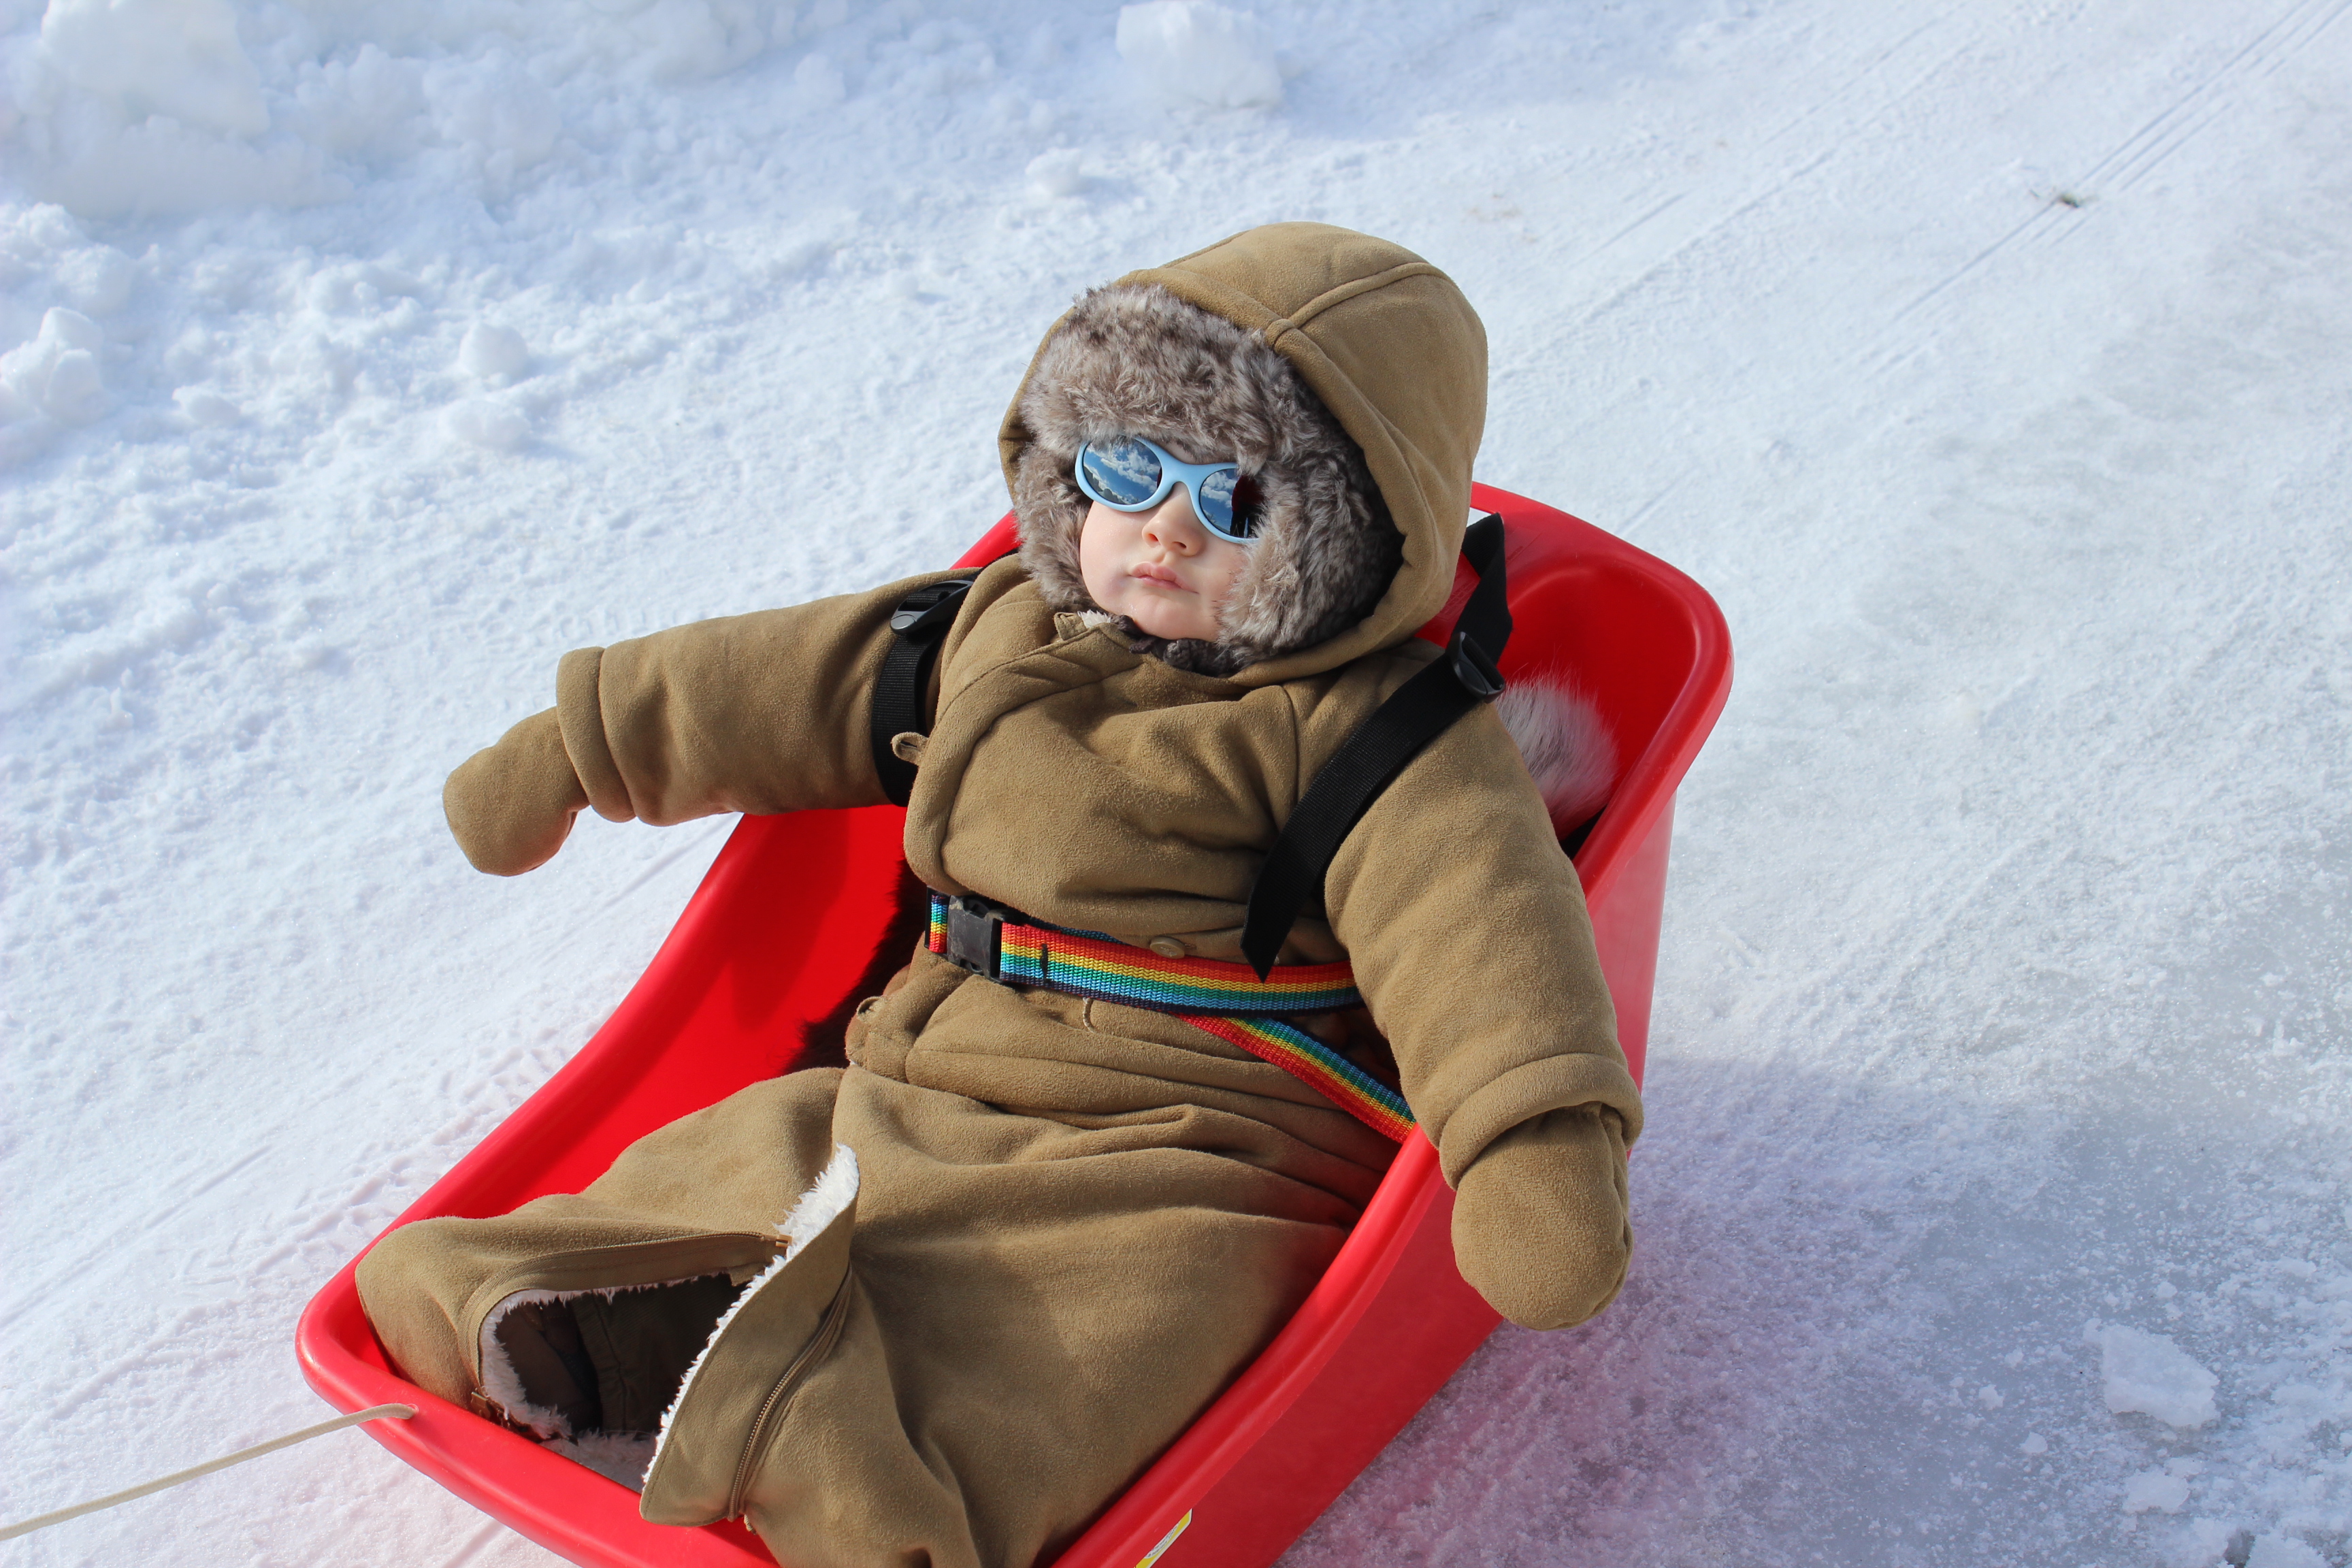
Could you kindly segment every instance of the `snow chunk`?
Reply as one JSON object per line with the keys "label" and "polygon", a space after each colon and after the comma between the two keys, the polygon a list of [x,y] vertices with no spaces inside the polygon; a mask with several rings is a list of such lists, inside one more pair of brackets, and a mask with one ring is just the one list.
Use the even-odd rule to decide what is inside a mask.
{"label": "snow chunk", "polygon": [[467,329],[459,349],[458,361],[461,367],[479,378],[509,378],[520,375],[530,365],[530,353],[523,338],[511,329],[482,321]]}
{"label": "snow chunk", "polygon": [[112,315],[128,301],[135,277],[135,268],[129,258],[110,246],[82,247],[59,258],[54,270],[55,280],[73,307],[90,316]]}
{"label": "snow chunk", "polygon": [[[347,196],[349,185],[326,174],[320,153],[281,134],[260,145],[253,141],[271,128],[259,72],[238,43],[236,15],[228,0],[51,0],[38,38],[16,72],[16,100],[25,118],[12,132],[28,186],[79,214],[93,216],[191,211],[257,203],[297,205]],[[96,279],[100,299],[111,284]]]}
{"label": "snow chunk", "polygon": [[363,43],[353,57],[302,64],[287,121],[305,139],[335,153],[378,164],[412,153],[422,144],[430,123],[423,83],[426,65],[416,59],[395,58],[373,42]]}
{"label": "snow chunk", "polygon": [[2168,1473],[2163,1469],[2152,1469],[2129,1478],[2125,1487],[2121,1510],[2128,1514],[2155,1510],[2169,1513],[2178,1513],[2187,1501],[2189,1487],[2187,1477]]}
{"label": "snow chunk", "polygon": [[0,357],[0,422],[44,415],[65,424],[88,424],[105,412],[106,399],[96,355],[104,337],[96,323],[76,311],[59,307],[47,310],[36,338]]}
{"label": "snow chunk", "polygon": [[1116,47],[1147,88],[1165,100],[1223,109],[1279,106],[1283,98],[1282,77],[1269,36],[1255,17],[1202,0],[1150,0],[1121,7],[1117,26]]}
{"label": "snow chunk", "polygon": [[2267,1534],[2254,1539],[2247,1563],[2247,1568],[2327,1568],[2326,1561],[2320,1552],[2303,1542],[2288,1536]]}
{"label": "snow chunk", "polygon": [[[766,49],[771,35],[771,24],[749,0],[654,0],[654,4],[629,25],[637,68],[659,80],[674,80],[722,74],[746,62]],[[786,6],[782,25],[789,30],[791,7]],[[606,0],[605,10],[617,8]]]}
{"label": "snow chunk", "polygon": [[846,100],[847,92],[846,82],[841,70],[822,53],[812,52],[797,63],[793,74],[793,92],[795,99],[803,108],[823,109],[839,105]]}
{"label": "snow chunk", "polygon": [[349,184],[326,173],[319,152],[287,140],[258,147],[188,129],[163,116],[125,128],[89,116],[70,120],[61,114],[47,168],[35,162],[35,177],[43,194],[79,215],[99,216],[189,212],[259,205],[298,206],[343,199],[351,194]]}
{"label": "snow chunk", "polygon": [[490,399],[466,399],[450,406],[444,415],[445,427],[454,436],[473,445],[498,451],[513,451],[529,440],[529,421],[518,410]]}
{"label": "snow chunk", "polygon": [[1028,192],[1039,200],[1052,200],[1078,195],[1087,183],[1083,171],[1081,154],[1074,150],[1057,150],[1042,153],[1029,162],[1024,170]]}
{"label": "snow chunk", "polygon": [[2020,1444],[2020,1452],[2032,1457],[2038,1457],[2047,1453],[2050,1447],[2047,1438],[2038,1433],[2032,1433]]}
{"label": "snow chunk", "polygon": [[2168,1336],[2151,1334],[2119,1324],[2094,1325],[2085,1337],[2101,1349],[2105,1402],[2114,1413],[2145,1412],[2179,1429],[2198,1428],[2215,1417],[2213,1395],[2217,1376],[2188,1355]]}
{"label": "snow chunk", "polygon": [[41,53],[68,82],[110,103],[132,121],[160,114],[200,130],[249,137],[267,132],[270,119],[262,100],[260,74],[238,43],[236,14],[228,0],[51,0],[41,22]]}
{"label": "snow chunk", "polygon": [[517,172],[541,163],[553,152],[562,130],[562,113],[552,94],[530,72],[499,50],[478,61],[446,61],[426,71],[421,81],[436,132],[446,141],[462,149],[494,189],[505,189]]}
{"label": "snow chunk", "polygon": [[2179,1528],[2158,1560],[2167,1568],[2212,1568],[2224,1553],[2234,1532],[2229,1521],[2204,1517],[2189,1521]]}
{"label": "snow chunk", "polygon": [[172,395],[183,415],[195,425],[212,426],[234,424],[242,416],[241,410],[231,401],[207,389],[193,386],[184,386],[175,390]]}

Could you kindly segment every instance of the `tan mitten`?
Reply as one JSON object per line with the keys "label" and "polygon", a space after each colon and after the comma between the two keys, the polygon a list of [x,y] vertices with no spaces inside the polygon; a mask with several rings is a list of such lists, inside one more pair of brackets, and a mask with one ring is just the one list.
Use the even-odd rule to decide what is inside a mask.
{"label": "tan mitten", "polygon": [[444,791],[445,812],[452,832],[470,863],[478,870],[509,877],[532,869],[552,857],[563,843],[576,815],[589,801],[564,745],[552,708],[518,722],[494,745],[476,753],[450,774]]}
{"label": "tan mitten", "polygon": [[1632,1247],[1622,1121],[1615,1110],[1593,1103],[1553,1110],[1517,1124],[1482,1152],[1459,1181],[1451,1229],[1456,1263],[1464,1278],[1501,1314],[1524,1327],[1548,1329],[1571,1326],[1597,1313],[1613,1300],[1623,1282]]}

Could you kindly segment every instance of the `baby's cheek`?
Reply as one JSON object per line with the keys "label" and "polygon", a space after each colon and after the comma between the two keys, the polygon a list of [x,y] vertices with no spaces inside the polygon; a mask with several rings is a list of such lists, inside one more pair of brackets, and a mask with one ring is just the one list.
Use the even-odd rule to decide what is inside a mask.
{"label": "baby's cheek", "polygon": [[1119,594],[1124,579],[1119,555],[1122,541],[1118,536],[1128,520],[1097,503],[1092,505],[1083,525],[1080,542],[1081,579],[1095,603],[1107,610],[1115,608],[1109,601]]}
{"label": "baby's cheek", "polygon": [[1231,552],[1230,558],[1210,563],[1214,567],[1213,587],[1204,596],[1220,613],[1246,570],[1250,558],[1245,547],[1220,542],[1221,549]]}

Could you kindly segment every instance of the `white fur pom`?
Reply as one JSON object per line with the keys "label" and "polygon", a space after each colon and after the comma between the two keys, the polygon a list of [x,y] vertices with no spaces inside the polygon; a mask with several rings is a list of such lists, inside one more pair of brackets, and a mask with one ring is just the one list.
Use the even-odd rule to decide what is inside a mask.
{"label": "white fur pom", "polygon": [[1497,713],[1519,751],[1557,826],[1572,828],[1591,818],[1606,802],[1616,778],[1616,752],[1606,726],[1593,704],[1564,687],[1540,679],[1522,679],[1512,682],[1496,702]]}

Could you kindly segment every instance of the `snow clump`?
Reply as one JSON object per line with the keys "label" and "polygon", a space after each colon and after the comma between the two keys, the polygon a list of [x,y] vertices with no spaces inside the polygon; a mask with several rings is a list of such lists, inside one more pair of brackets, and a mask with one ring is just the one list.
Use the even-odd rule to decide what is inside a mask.
{"label": "snow clump", "polygon": [[524,339],[511,329],[482,321],[468,328],[461,342],[458,357],[460,366],[474,376],[487,380],[517,378],[529,368],[531,354]]}
{"label": "snow clump", "polygon": [[2125,1513],[2137,1513],[2153,1510],[2168,1513],[2178,1513],[2188,1500],[2189,1483],[2186,1476],[2158,1468],[2134,1476],[2126,1482],[2121,1508]]}
{"label": "snow clump", "polygon": [[51,0],[40,25],[42,52],[68,83],[116,104],[177,120],[184,125],[249,137],[269,129],[269,117],[262,99],[260,73],[239,45],[235,11],[226,0]]}
{"label": "snow clump", "polygon": [[14,93],[24,119],[16,131],[25,176],[37,194],[85,216],[197,211],[257,203],[302,205],[348,196],[349,184],[325,174],[320,153],[290,136],[273,136],[260,73],[239,42],[236,12],[227,0],[51,0],[42,20],[37,43],[20,66]]}
{"label": "snow clump", "polygon": [[45,312],[36,338],[0,357],[0,424],[43,415],[65,424],[88,424],[105,412],[106,397],[96,353],[103,345],[103,331],[88,316],[58,306]]}
{"label": "snow clump", "polygon": [[2109,1409],[2117,1414],[2143,1412],[2182,1430],[2194,1429],[2212,1420],[2216,1414],[2212,1393],[2218,1382],[2216,1375],[2180,1350],[2170,1337],[2144,1332],[2120,1324],[2093,1324],[2085,1337],[2101,1350],[2105,1397]]}
{"label": "snow clump", "polygon": [[485,398],[469,398],[452,405],[444,415],[445,428],[453,436],[469,444],[497,451],[512,451],[521,447],[530,437],[529,422],[521,413],[505,404]]}
{"label": "snow clump", "polygon": [[1031,160],[1025,166],[1024,174],[1027,188],[1032,196],[1041,201],[1050,201],[1078,195],[1087,184],[1082,164],[1082,156],[1077,151],[1066,149],[1046,152]]}
{"label": "snow clump", "polygon": [[1282,77],[1270,37],[1255,17],[1202,0],[1151,0],[1121,7],[1115,35],[1118,50],[1147,88],[1166,101],[1223,109],[1279,107],[1283,98]]}
{"label": "snow clump", "polygon": [[2308,1544],[2293,1537],[2273,1534],[2266,1534],[2254,1539],[2247,1561],[2247,1568],[2328,1568],[2327,1559]]}
{"label": "snow clump", "polygon": [[553,93],[527,68],[499,48],[478,61],[446,61],[426,69],[421,85],[438,136],[457,150],[460,165],[478,174],[486,191],[496,196],[512,192],[518,174],[548,159],[556,148],[564,125]]}

